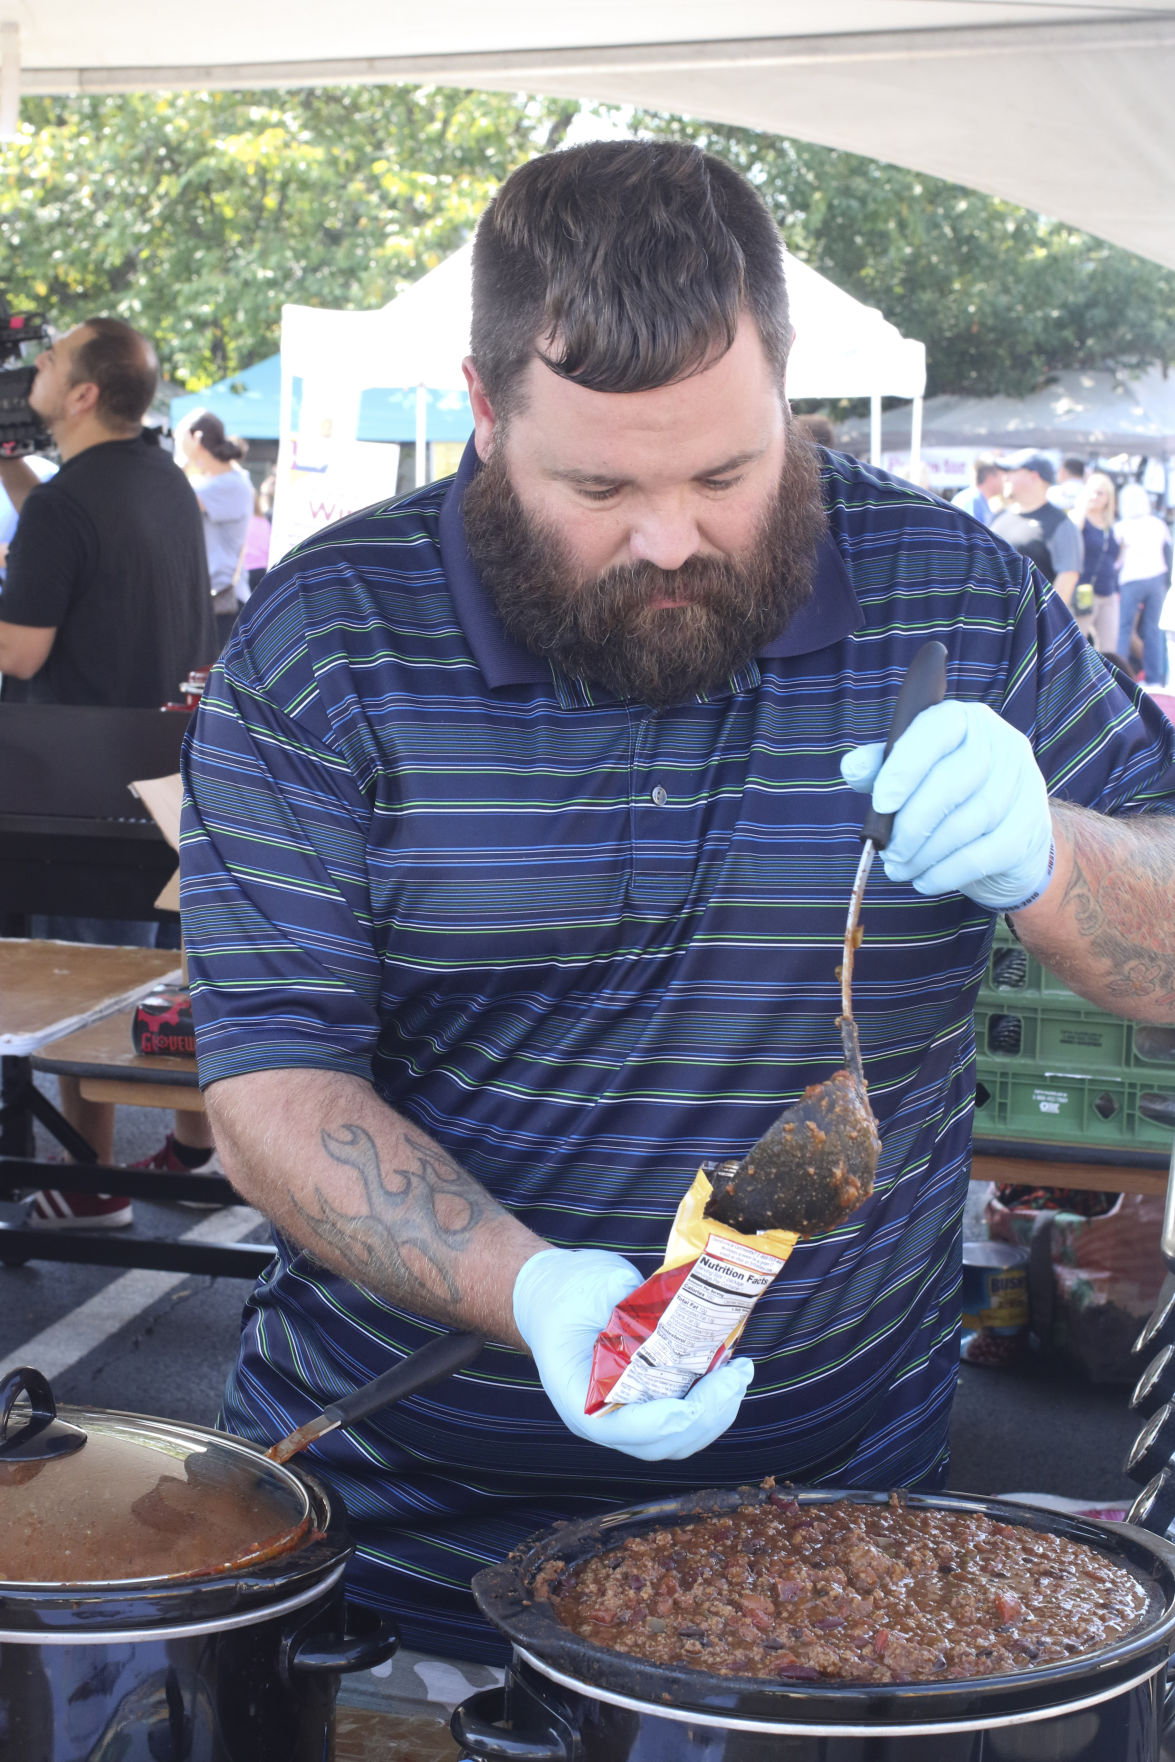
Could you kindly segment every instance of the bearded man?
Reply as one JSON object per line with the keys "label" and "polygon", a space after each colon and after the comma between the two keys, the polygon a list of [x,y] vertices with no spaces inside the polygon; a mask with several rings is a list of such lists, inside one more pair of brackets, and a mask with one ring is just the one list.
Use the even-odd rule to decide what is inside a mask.
{"label": "bearded man", "polygon": [[[790,331],[780,238],[758,194],[720,161],[673,142],[578,147],[531,162],[505,182],[477,232],[469,384],[475,432],[457,476],[310,538],[250,601],[204,700],[188,755],[183,898],[202,1080],[223,1160],[239,1190],[273,1219],[277,1258],[247,1308],[224,1422],[258,1440],[275,1438],[448,1327],[477,1330],[490,1343],[468,1371],[316,1446],[312,1465],[346,1502],[358,1537],[351,1595],[397,1613],[409,1643],[470,1660],[501,1655],[467,1591],[470,1573],[546,1523],[688,1488],[777,1477],[876,1488],[943,1485],[958,1348],[960,1240],[974,1085],[972,1011],[998,911],[1009,911],[1024,943],[1102,1005],[1169,1020],[1175,730],[1103,668],[1032,565],[941,501],[802,438],[784,398]],[[615,1303],[658,1265],[670,1220],[701,1159],[743,1154],[796,1094],[839,1064],[837,961],[868,789],[896,829],[868,898],[856,993],[864,1058],[883,1146],[874,1195],[843,1227],[803,1242],[752,1316],[737,1357],[676,1398],[584,1415],[591,1345]],[[877,772],[903,670],[928,636],[948,648],[949,700],[922,715]]]}

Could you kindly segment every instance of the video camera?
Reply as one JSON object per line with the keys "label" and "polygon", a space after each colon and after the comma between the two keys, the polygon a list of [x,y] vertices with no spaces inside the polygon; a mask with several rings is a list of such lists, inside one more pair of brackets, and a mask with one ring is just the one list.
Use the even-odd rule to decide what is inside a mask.
{"label": "video camera", "polygon": [[11,314],[6,300],[0,294],[0,458],[14,458],[50,450],[54,442],[36,414],[29,406],[28,399],[35,374],[33,365],[7,366],[2,364],[21,359],[24,345],[45,340],[50,334],[49,326],[40,314]]}

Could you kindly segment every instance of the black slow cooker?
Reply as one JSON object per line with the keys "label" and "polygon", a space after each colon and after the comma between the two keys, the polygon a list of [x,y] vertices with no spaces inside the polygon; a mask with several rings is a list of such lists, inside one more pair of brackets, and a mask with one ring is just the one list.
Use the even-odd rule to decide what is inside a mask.
{"label": "black slow cooker", "polygon": [[[1029,1762],[1158,1762],[1164,1713],[1165,1676],[1175,1628],[1175,1546],[1140,1529],[1072,1518],[1012,1504],[950,1495],[909,1495],[910,1506],[986,1514],[1005,1523],[1082,1542],[1129,1571],[1148,1592],[1148,1612],[1135,1631],[1113,1644],[1060,1663],[1014,1674],[945,1682],[860,1686],[725,1676],[685,1667],[667,1669],[601,1647],[561,1626],[549,1602],[531,1596],[537,1574],[552,1559],[571,1565],[639,1533],[764,1500],[765,1489],[705,1492],[643,1505],[547,1531],[474,1579],[473,1590],[482,1613],[513,1642],[505,1686],[477,1694],[457,1708],[451,1729],[469,1762]],[[800,1503],[842,1500],[883,1504],[888,1494],[821,1489],[796,1491]]]}
{"label": "black slow cooker", "polygon": [[299,1468],[270,1461],[261,1447],[205,1428],[94,1410],[56,1407],[44,1377],[22,1369],[0,1386],[0,1762],[321,1762],[332,1754],[335,1702],[341,1673],[371,1668],[391,1656],[398,1638],[386,1620],[345,1601],[342,1578],[353,1548],[343,1518],[319,1483]]}

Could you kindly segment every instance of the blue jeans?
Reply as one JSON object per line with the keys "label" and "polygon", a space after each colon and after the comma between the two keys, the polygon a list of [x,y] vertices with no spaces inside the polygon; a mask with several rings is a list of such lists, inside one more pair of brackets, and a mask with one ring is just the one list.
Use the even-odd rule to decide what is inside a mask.
{"label": "blue jeans", "polygon": [[1137,619],[1143,650],[1143,669],[1148,686],[1163,685],[1166,675],[1166,644],[1158,620],[1168,584],[1166,576],[1161,575],[1122,583],[1120,587],[1120,616],[1117,652],[1129,659],[1129,647]]}

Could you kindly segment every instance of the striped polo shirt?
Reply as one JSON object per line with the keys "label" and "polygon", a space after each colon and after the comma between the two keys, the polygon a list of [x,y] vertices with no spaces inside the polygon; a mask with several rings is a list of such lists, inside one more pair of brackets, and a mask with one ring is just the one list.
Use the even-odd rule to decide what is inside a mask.
{"label": "striped polo shirt", "polygon": [[[471,447],[456,478],[353,516],[302,544],[251,599],[212,678],[184,757],[183,906],[202,1083],[264,1069],[311,1067],[365,1078],[537,1232],[559,1246],[615,1249],[651,1273],[678,1201],[702,1158],[741,1155],[800,1091],[839,1066],[837,966],[864,805],[838,771],[846,749],[884,736],[906,664],[930,636],[947,645],[950,694],[990,705],[1029,737],[1054,795],[1115,814],[1170,809],[1175,798],[1175,729],[1103,666],[1037,572],[977,523],[923,492],[839,454],[821,454],[828,527],[812,598],[783,633],[719,690],[659,713],[565,676],[511,643],[497,623],[466,550],[459,501],[476,463]],[[756,1375],[731,1431],[689,1461],[645,1464],[576,1439],[559,1422],[525,1354],[492,1346],[461,1375],[318,1445],[312,1466],[346,1501],[358,1539],[352,1593],[399,1614],[408,1643],[468,1658],[500,1654],[467,1594],[470,1573],[549,1521],[661,1494],[774,1476],[871,1487],[943,1484],[957,1359],[962,1205],[968,1180],[974,1079],[972,1013],[994,917],[957,894],[929,900],[876,868],[866,895],[853,998],[883,1150],[872,1200],[839,1229],[799,1245],[743,1337]],[[437,1326],[331,1274],[282,1240],[249,1306],[223,1417],[232,1430],[271,1441],[435,1335]]]}

